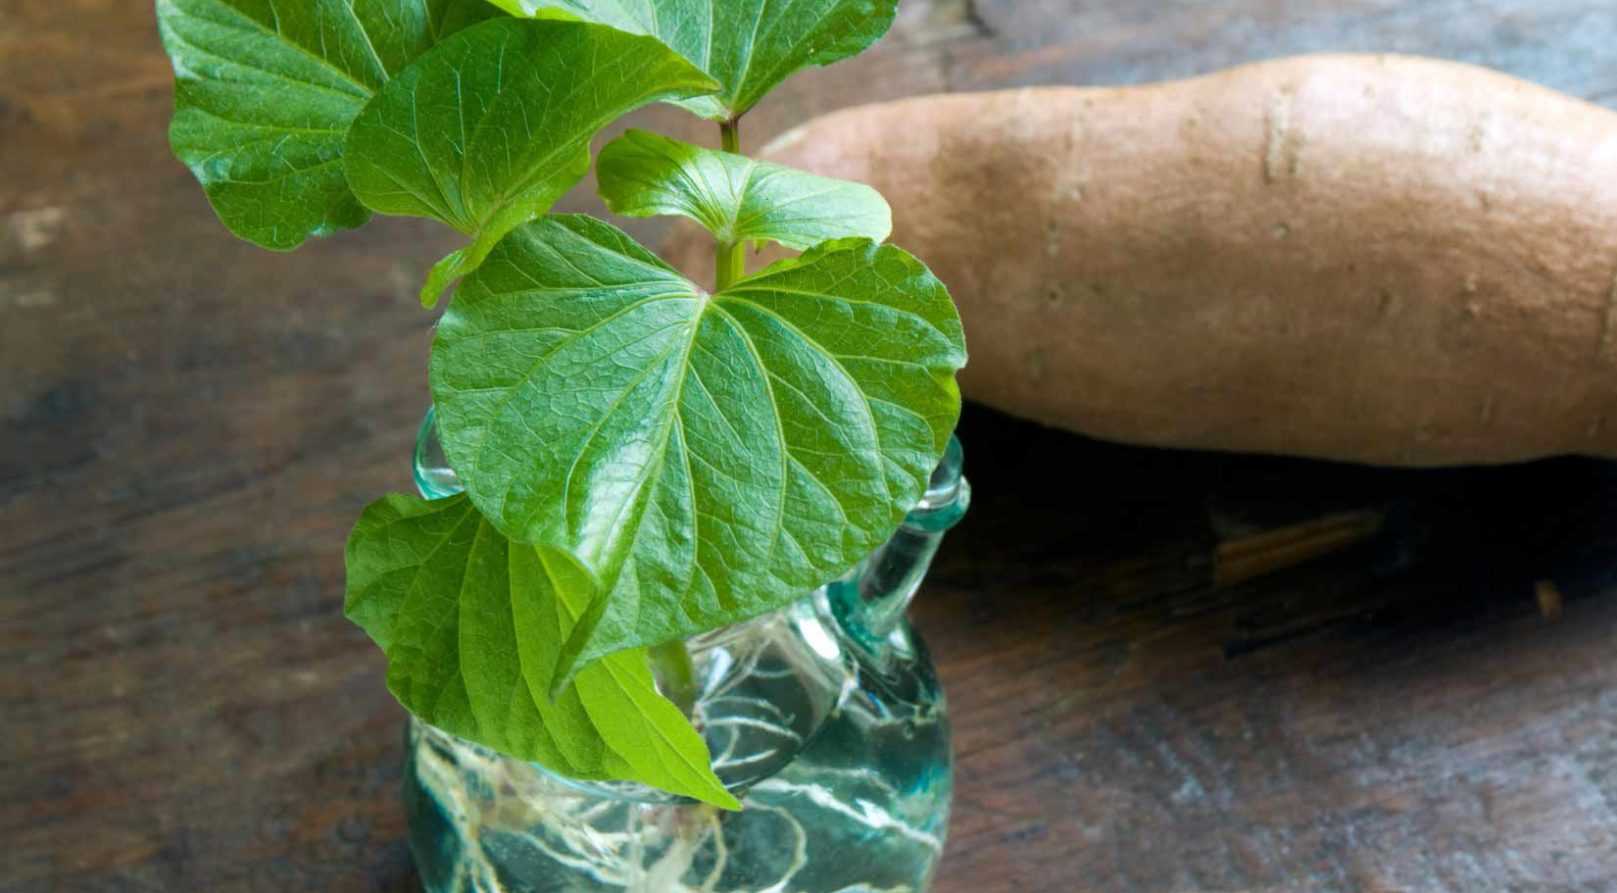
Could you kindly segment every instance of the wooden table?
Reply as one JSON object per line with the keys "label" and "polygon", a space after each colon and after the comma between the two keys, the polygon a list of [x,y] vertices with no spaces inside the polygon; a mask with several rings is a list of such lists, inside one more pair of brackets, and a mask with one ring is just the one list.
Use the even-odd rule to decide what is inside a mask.
{"label": "wooden table", "polygon": [[[406,454],[425,400],[424,363],[431,319],[411,297],[426,267],[450,242],[427,224],[392,220],[279,257],[231,240],[164,144],[171,85],[146,2],[0,0],[0,744],[0,889],[7,891],[415,890],[398,801],[401,711],[384,691],[381,655],[340,615],[342,538],[361,506],[383,490],[407,487]],[[1617,469],[1577,459],[1495,470],[1416,473],[1129,449],[1032,428],[973,408],[963,425],[978,505],[952,539],[916,610],[950,690],[957,730],[959,800],[939,891],[1444,890],[1609,890],[1617,877]],[[750,142],[815,113],[870,99],[1021,84],[1141,82],[1291,52],[1337,49],[1419,52],[1480,62],[1601,102],[1617,100],[1617,7],[1573,0],[1231,1],[907,0],[892,39],[858,61],[797,77],[748,122]],[[1210,586],[1216,542],[1322,513],[1361,508],[1388,519],[1377,539],[1304,566],[1229,587]],[[637,123],[693,135],[691,120],[666,108],[637,115]]]}

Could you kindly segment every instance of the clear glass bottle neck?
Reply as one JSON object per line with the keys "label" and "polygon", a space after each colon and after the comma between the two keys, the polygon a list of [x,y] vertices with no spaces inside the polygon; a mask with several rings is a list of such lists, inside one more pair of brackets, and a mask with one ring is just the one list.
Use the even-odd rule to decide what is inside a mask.
{"label": "clear glass bottle neck", "polygon": [[964,451],[958,438],[951,436],[943,459],[933,472],[927,491],[890,539],[842,578],[831,584],[827,591],[837,617],[851,637],[868,650],[880,650],[892,640],[931,565],[946,531],[959,522],[970,506],[971,487],[963,473]]}

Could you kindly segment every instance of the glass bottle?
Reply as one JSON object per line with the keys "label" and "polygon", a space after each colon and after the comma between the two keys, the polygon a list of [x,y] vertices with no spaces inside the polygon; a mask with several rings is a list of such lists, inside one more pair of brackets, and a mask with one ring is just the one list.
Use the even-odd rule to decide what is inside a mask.
{"label": "glass bottle", "polygon": [[[700,692],[692,716],[714,755],[716,772],[745,808],[731,813],[634,784],[573,782],[411,719],[408,732],[405,792],[412,848],[427,893],[581,893],[605,890],[644,893],[919,893],[928,887],[944,845],[953,787],[947,706],[924,646],[904,615],[947,529],[959,520],[970,502],[960,446],[953,438],[923,500],[892,538],[841,579],[778,611],[688,641]],[[439,498],[459,491],[458,481],[442,456],[430,410],[417,437],[413,474],[424,497]]]}

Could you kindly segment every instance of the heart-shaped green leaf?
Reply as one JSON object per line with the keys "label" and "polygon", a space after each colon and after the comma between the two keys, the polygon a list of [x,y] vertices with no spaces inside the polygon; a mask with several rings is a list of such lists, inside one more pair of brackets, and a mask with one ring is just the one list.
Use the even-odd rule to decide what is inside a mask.
{"label": "heart-shaped green leaf", "polygon": [[499,13],[479,0],[157,0],[158,27],[176,74],[176,106],[169,136],[174,151],[200,181],[222,222],[238,236],[268,248],[288,251],[309,237],[363,224],[369,215],[349,190],[340,161],[349,125],[368,100],[411,61],[440,40],[470,24]]}
{"label": "heart-shaped green leaf", "polygon": [[611,211],[628,216],[683,215],[699,222],[725,244],[768,240],[799,250],[836,238],[859,237],[884,242],[891,230],[890,208],[880,194],[866,185],[822,177],[732,153],[703,148],[639,130],[631,130],[602,149],[597,165],[599,191]]}
{"label": "heart-shaped green leaf", "polygon": [[596,589],[590,574],[557,550],[510,543],[462,495],[433,501],[393,494],[366,508],[347,546],[347,616],[367,631],[388,656],[388,687],[408,710],[435,726],[516,757],[535,761],[573,779],[610,778],[637,781],[729,808],[739,806],[711,771],[707,746],[674,705],[657,693],[643,650],[623,651],[582,669],[572,686],[552,697],[556,656]]}
{"label": "heart-shaped green leaf", "polygon": [[886,33],[896,13],[897,0],[730,0],[720,3],[709,0],[490,0],[513,14],[592,21],[633,33],[655,36],[717,79],[724,87],[717,96],[688,99],[679,103],[701,116],[717,120],[736,119],[791,74],[804,67],[827,65],[859,53]]}
{"label": "heart-shaped green leaf", "polygon": [[921,495],[959,413],[954,373],[966,361],[961,324],[944,287],[913,256],[863,239],[832,242],[708,296],[614,227],[589,218],[557,215],[515,230],[466,283],[440,324],[432,352],[431,379],[445,452],[481,510],[513,539],[565,549],[602,580],[610,594],[572,634],[557,672],[604,653],[677,639],[774,609],[840,574],[887,538]]}
{"label": "heart-shaped green leaf", "polygon": [[461,31],[432,49],[384,87],[352,123],[344,153],[348,183],[365,206],[384,213],[437,218],[471,237],[473,243],[439,264],[422,299],[430,304],[451,278],[471,271],[506,232],[544,212],[589,170],[589,140],[606,125],[631,109],[664,98],[687,97],[711,92],[718,85],[657,41],[593,24],[501,18]]}

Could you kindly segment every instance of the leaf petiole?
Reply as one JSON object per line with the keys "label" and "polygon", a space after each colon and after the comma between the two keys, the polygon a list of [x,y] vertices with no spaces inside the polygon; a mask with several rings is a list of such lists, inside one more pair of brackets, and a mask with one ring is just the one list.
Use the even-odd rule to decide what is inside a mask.
{"label": "leaf petiole", "polygon": [[[739,239],[733,243],[720,242],[716,243],[715,267],[715,291],[723,291],[744,275],[745,269],[745,241]],[[721,143],[723,151],[740,155],[739,118],[730,118],[720,123]]]}
{"label": "leaf petiole", "polygon": [[745,267],[745,242],[727,243],[716,243],[716,271],[715,292],[721,292],[728,288],[743,276]]}
{"label": "leaf petiole", "polygon": [[665,696],[678,707],[687,718],[691,718],[699,693],[692,657],[684,641],[678,639],[648,648],[648,655],[655,677]]}

